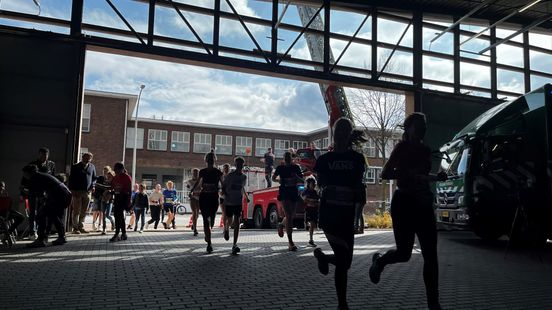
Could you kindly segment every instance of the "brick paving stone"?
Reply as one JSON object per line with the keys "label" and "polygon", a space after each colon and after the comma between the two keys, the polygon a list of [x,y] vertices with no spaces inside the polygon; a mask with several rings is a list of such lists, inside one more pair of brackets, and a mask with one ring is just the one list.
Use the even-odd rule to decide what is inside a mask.
{"label": "brick paving stone", "polygon": [[[313,248],[307,247],[308,235],[304,230],[295,230],[294,238],[300,249],[294,253],[287,251],[286,239],[278,237],[275,230],[242,230],[239,242],[242,252],[236,256],[231,255],[231,243],[223,240],[221,229],[215,228],[213,235],[214,253],[206,255],[203,234],[194,237],[189,229],[148,231],[142,234],[130,232],[128,241],[109,243],[110,235],[103,236],[96,232],[86,235],[68,235],[68,243],[60,247],[49,246],[41,249],[27,249],[24,241],[11,248],[0,247],[0,309],[218,309],[335,309],[336,303],[333,275],[324,276],[318,273],[316,262],[312,254]],[[552,309],[552,243],[541,253],[513,249],[505,256],[505,241],[488,244],[482,242],[468,232],[439,232],[439,254],[441,302],[445,309]],[[422,277],[423,259],[417,246],[414,251],[410,263],[386,266],[380,284],[372,285],[367,274],[374,251],[384,251],[394,245],[393,233],[388,230],[368,230],[365,234],[355,236],[355,255],[349,275],[349,301],[351,309],[425,309],[425,291]],[[314,240],[325,251],[330,251],[324,235],[317,232]],[[187,222],[185,217],[180,223]]]}

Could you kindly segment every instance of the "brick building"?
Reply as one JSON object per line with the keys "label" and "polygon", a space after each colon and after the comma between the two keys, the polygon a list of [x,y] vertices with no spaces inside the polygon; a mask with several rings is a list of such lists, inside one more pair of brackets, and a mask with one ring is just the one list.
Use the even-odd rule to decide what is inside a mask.
{"label": "brick building", "polygon": [[[217,165],[232,162],[236,155],[245,157],[247,167],[263,167],[261,160],[268,147],[272,147],[277,159],[282,159],[285,151],[292,147],[296,149],[307,147],[312,141],[320,149],[328,147],[328,129],[322,128],[309,132],[296,132],[206,124],[146,118],[139,118],[137,134],[137,165],[136,169],[137,179],[151,186],[158,183],[163,184],[169,180],[175,182],[177,190],[182,190],[182,182],[191,177],[191,169],[205,167],[204,155],[214,148],[217,155]],[[94,154],[94,161],[99,174],[104,165],[112,165],[118,161],[124,161],[128,171],[132,170],[135,120],[132,116],[138,98],[134,95],[120,94],[86,90],[84,100],[81,151],[88,151]],[[370,167],[366,174],[368,201],[381,200],[382,188],[378,181],[382,163],[373,141],[369,141],[364,148]]]}

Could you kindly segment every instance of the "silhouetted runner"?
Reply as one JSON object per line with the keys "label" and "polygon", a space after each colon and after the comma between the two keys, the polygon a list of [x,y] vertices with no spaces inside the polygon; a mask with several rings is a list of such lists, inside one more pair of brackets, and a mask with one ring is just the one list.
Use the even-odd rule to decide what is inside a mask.
{"label": "silhouetted runner", "polygon": [[423,273],[426,290],[428,309],[441,309],[438,294],[438,272],[436,224],[432,205],[433,195],[430,189],[430,181],[446,180],[446,174],[431,175],[431,149],[422,143],[426,130],[426,119],[423,113],[413,113],[404,120],[404,132],[402,140],[395,147],[383,169],[381,175],[383,179],[397,179],[397,189],[394,193],[391,203],[391,213],[396,244],[396,249],[390,250],[383,255],[375,253],[372,259],[373,263],[370,269],[369,274],[371,281],[376,284],[379,282],[381,273],[386,265],[401,262],[406,262],[410,259],[416,235],[417,234],[424,260],[424,269]]}
{"label": "silhouetted runner", "polygon": [[332,151],[322,155],[317,159],[314,169],[318,179],[318,184],[321,189],[320,209],[319,216],[320,224],[334,253],[330,255],[324,254],[319,247],[314,252],[320,272],[325,275],[329,272],[329,263],[335,265],[335,284],[338,300],[338,309],[348,309],[347,298],[347,279],[353,256],[354,236],[354,224],[355,204],[360,203],[365,204],[366,194],[363,182],[363,176],[366,168],[364,156],[352,149],[353,145],[366,141],[362,131],[354,130],[352,122],[345,118],[339,118],[334,126],[334,147]]}

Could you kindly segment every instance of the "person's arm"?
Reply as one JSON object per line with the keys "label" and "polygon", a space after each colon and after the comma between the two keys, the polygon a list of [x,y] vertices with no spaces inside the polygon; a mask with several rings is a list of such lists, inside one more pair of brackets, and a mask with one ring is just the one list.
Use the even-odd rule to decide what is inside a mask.
{"label": "person's arm", "polygon": [[388,160],[384,166],[381,173],[381,178],[386,180],[395,179],[401,178],[402,176],[399,171],[397,171],[399,160],[398,160],[400,149],[399,147],[395,147],[391,153],[391,154]]}
{"label": "person's arm", "polygon": [[278,177],[280,173],[279,169],[280,171],[279,167],[281,166],[278,166],[275,171],[272,177],[272,181],[275,182],[277,181],[277,177]]}
{"label": "person's arm", "polygon": [[55,162],[51,161],[52,165],[52,169],[51,169],[52,171],[52,173],[55,177],[56,173],[56,167]]}
{"label": "person's arm", "polygon": [[189,197],[192,197],[192,195],[195,189],[202,180],[202,177],[199,177],[197,181],[196,179],[196,181],[192,187],[189,192]]}

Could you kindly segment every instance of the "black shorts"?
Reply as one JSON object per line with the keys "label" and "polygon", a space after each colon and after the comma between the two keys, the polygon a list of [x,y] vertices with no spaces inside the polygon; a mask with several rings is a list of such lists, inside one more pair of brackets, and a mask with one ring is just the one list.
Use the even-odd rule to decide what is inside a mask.
{"label": "black shorts", "polygon": [[199,205],[201,213],[203,217],[214,217],[216,214],[219,205],[218,202],[218,193],[201,193],[199,199]]}
{"label": "black shorts", "polygon": [[225,215],[228,217],[234,216],[239,217],[241,216],[242,210],[242,206],[240,205],[225,205]]}
{"label": "black shorts", "polygon": [[307,222],[311,222],[318,223],[318,219],[319,215],[318,208],[314,207],[315,208],[305,208],[305,219]]}
{"label": "black shorts", "polygon": [[163,209],[163,211],[167,213],[169,212],[173,213],[174,211],[174,207],[172,206],[165,206],[164,204]]}

